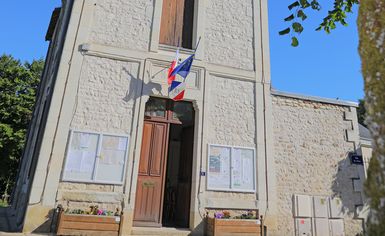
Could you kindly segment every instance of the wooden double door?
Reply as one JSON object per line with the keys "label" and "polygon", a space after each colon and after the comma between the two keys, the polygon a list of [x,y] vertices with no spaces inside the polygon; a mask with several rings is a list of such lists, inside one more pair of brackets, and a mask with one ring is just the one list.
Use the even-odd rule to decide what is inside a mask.
{"label": "wooden double door", "polygon": [[[166,112],[150,112],[145,116],[142,139],[141,152],[139,164],[137,185],[134,215],[134,226],[145,226],[162,227],[162,219],[163,205],[165,190],[166,175],[170,128],[174,125],[182,125],[183,121],[177,120],[172,108],[173,102],[165,99],[166,105],[162,106]],[[188,200],[186,208],[182,214],[188,217],[189,213],[189,202]],[[187,168],[187,173],[190,173],[189,187],[191,190],[191,164]],[[192,150],[189,150],[190,156],[192,161]],[[191,196],[189,190],[187,195]],[[193,140],[191,138],[191,148]]]}
{"label": "wooden double door", "polygon": [[136,225],[161,226],[162,200],[164,185],[165,167],[166,161],[169,125],[168,123],[164,123],[144,121],[143,134],[141,152],[141,156],[139,164],[135,209],[134,218]]}

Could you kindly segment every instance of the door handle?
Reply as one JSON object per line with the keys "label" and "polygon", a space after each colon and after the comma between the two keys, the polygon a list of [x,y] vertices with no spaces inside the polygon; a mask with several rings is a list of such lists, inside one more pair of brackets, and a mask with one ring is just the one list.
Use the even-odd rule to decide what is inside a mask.
{"label": "door handle", "polygon": [[144,187],[154,187],[155,185],[155,183],[150,181],[146,181],[148,182],[143,182],[142,185]]}

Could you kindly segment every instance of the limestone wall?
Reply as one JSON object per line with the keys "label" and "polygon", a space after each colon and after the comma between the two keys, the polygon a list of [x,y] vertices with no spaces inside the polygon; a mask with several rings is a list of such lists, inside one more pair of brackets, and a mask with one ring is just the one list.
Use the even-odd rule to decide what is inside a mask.
{"label": "limestone wall", "polygon": [[154,0],[95,0],[94,17],[91,34],[90,42],[99,44],[132,49],[143,51],[147,51],[149,48],[151,25],[152,25],[152,19],[154,8]]}
{"label": "limestone wall", "polygon": [[[348,156],[354,149],[355,143],[350,140],[358,139],[358,132],[355,128],[354,120],[348,119],[350,115],[356,116],[355,109],[347,106],[335,105],[280,96],[273,96],[273,112],[274,146],[276,171],[278,211],[277,219],[278,225],[278,235],[294,235],[293,202],[293,194],[303,194],[313,196],[339,196],[342,200],[346,235],[354,235],[362,231],[362,221],[358,219],[353,219],[356,205],[362,204],[361,193],[353,190],[352,178],[359,178],[357,167],[350,164]],[[357,136],[353,139],[352,135]]]}
{"label": "limestone wall", "polygon": [[[248,81],[244,81],[216,76],[210,76],[208,84],[207,113],[206,120],[208,129],[205,133],[208,144],[216,144],[234,146],[238,146],[255,148],[256,123],[255,122],[255,87],[254,82]],[[208,198],[214,198],[217,200],[225,200],[229,202],[241,200],[256,200],[256,193],[250,193],[224,192],[214,191],[207,191],[204,195]],[[205,154],[204,159],[207,163],[207,155]]]}
{"label": "limestone wall", "polygon": [[249,70],[254,70],[253,29],[253,7],[252,0],[211,0],[206,2],[206,18],[205,33],[206,41],[205,50],[205,60],[211,63]]}
{"label": "limestone wall", "polygon": [[[205,44],[201,48],[205,48],[203,59],[207,62],[215,64],[248,70],[254,70],[254,39],[253,0],[242,1],[236,0],[213,0],[207,1],[197,0],[202,7],[199,10],[205,12],[204,16],[205,20],[200,25],[201,29],[194,29],[198,32],[196,37],[203,36],[202,44]],[[151,39],[153,31],[159,31],[159,25],[161,14],[161,5],[156,9],[156,0],[94,0],[95,4],[93,8],[93,21],[91,28],[90,43],[105,45],[121,48],[143,51],[149,51],[151,41],[158,42],[158,39]],[[193,23],[197,28],[197,21]],[[195,14],[198,14],[197,9],[195,9]]]}
{"label": "limestone wall", "polygon": [[138,75],[139,63],[127,62],[90,56],[85,56],[82,67],[82,71],[80,77],[73,118],[71,125],[72,129],[88,130],[102,132],[121,134],[129,134],[132,129],[132,123],[133,109],[136,101],[135,97],[127,97],[136,92],[136,86],[140,85],[134,81],[138,81]]}
{"label": "limestone wall", "polygon": [[[85,56],[82,67],[72,122],[70,128],[75,130],[84,131],[89,131],[130,136],[132,129],[133,115],[136,102],[136,86],[140,86],[137,82],[139,63],[126,62],[89,56]],[[65,208],[78,209],[86,209],[91,205],[96,204],[104,209],[113,210],[118,206],[121,210],[124,198],[123,189],[123,185],[93,184],[62,182],[59,185],[57,196],[57,204],[62,204]],[[129,142],[133,142],[130,138]]]}

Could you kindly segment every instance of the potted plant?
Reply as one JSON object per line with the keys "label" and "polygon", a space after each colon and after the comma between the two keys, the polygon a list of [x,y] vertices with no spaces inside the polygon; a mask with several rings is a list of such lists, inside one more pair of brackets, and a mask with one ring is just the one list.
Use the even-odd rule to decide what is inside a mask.
{"label": "potted plant", "polygon": [[115,212],[99,209],[97,205],[92,205],[89,209],[85,211],[81,209],[68,209],[64,210],[62,207],[58,207],[59,209],[59,214],[57,228],[57,235],[101,235],[116,236],[120,235],[121,228],[121,224],[123,216],[118,209]]}
{"label": "potted plant", "polygon": [[263,235],[262,233],[263,223],[262,216],[259,217],[257,211],[254,215],[254,211],[248,210],[246,213],[234,216],[231,216],[230,211],[219,211],[214,213],[214,217],[210,217],[208,213],[206,214],[207,218],[206,232],[208,236],[227,235],[254,235],[252,236],[259,235]]}

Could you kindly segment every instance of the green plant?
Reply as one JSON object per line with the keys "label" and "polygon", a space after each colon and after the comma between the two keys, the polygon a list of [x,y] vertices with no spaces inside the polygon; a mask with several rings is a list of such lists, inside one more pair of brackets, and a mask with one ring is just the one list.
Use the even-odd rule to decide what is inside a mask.
{"label": "green plant", "polygon": [[0,207],[7,207],[8,205],[8,203],[7,202],[0,199]]}
{"label": "green plant", "polygon": [[22,63],[11,56],[4,55],[0,57],[0,163],[0,198],[3,193],[9,194],[12,190],[16,176],[17,170],[24,146],[26,137],[26,133],[28,125],[32,117],[32,111],[34,106],[37,89],[44,64],[43,60],[34,61],[31,63]]}

